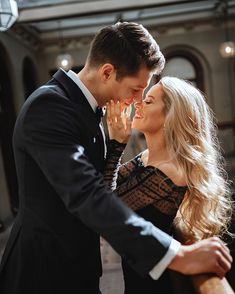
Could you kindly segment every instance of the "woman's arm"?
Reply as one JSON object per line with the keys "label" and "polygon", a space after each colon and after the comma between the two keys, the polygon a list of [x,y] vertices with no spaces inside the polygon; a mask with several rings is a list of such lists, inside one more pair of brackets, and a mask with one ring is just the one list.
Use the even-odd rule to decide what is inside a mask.
{"label": "woman's arm", "polygon": [[118,181],[128,177],[133,167],[132,160],[122,165],[121,164],[121,157],[125,148],[127,142],[131,134],[131,120],[130,118],[131,106],[125,107],[119,102],[115,103],[112,101],[107,104],[107,123],[109,135],[110,139],[107,144],[107,153],[105,165],[104,176],[104,180],[106,184],[113,190],[115,189]]}
{"label": "woman's arm", "polygon": [[121,165],[121,157],[125,148],[126,144],[119,143],[118,141],[114,140],[110,140],[107,144],[107,154],[105,163],[104,176],[104,181],[106,185],[110,187],[111,191],[116,189],[117,180],[118,176],[118,171]]}

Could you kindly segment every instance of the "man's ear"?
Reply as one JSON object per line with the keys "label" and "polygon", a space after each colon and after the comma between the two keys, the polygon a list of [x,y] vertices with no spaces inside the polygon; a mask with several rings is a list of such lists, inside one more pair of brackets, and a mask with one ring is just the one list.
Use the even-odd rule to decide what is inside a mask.
{"label": "man's ear", "polygon": [[99,70],[100,74],[101,80],[104,82],[108,81],[112,76],[116,74],[116,71],[113,65],[109,63],[106,63],[102,65]]}

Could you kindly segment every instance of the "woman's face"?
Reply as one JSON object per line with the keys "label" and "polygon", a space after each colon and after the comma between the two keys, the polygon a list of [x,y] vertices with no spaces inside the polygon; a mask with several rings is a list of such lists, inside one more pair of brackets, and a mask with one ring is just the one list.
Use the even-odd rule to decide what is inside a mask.
{"label": "woman's face", "polygon": [[135,103],[135,109],[136,107],[135,115],[133,119],[132,127],[135,128],[144,133],[155,133],[162,129],[163,129],[165,120],[165,111],[164,94],[163,89],[161,84],[157,84],[152,87],[147,93],[145,99],[139,103]]}

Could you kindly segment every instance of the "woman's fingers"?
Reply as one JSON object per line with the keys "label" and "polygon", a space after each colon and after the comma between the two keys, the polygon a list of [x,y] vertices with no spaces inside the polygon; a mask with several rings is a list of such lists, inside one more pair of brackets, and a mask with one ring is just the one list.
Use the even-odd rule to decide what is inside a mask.
{"label": "woman's fingers", "polygon": [[114,102],[112,99],[111,101],[107,103],[107,111],[106,109],[107,115],[107,121],[109,124],[110,125],[116,125],[116,127],[123,128],[127,130],[128,128],[128,132],[130,132],[132,120],[131,122],[131,116],[132,106],[130,105],[123,108],[123,104],[119,102],[120,101]]}
{"label": "woman's fingers", "polygon": [[119,101],[115,102],[112,99],[111,101],[107,103],[107,122],[109,134],[110,139],[114,139],[121,143],[127,143],[128,140],[131,134],[131,119],[130,121],[131,106],[130,106],[123,108],[123,104]]}
{"label": "woman's fingers", "polygon": [[107,102],[107,111],[106,109],[107,113],[107,122],[110,124],[108,125],[112,125],[116,123],[117,121],[116,109],[116,105],[112,99],[110,102]]}
{"label": "woman's fingers", "polygon": [[111,100],[110,103],[110,118],[113,124],[114,123],[116,122],[115,109],[115,105],[113,100]]}
{"label": "woman's fingers", "polygon": [[106,104],[106,119],[108,124],[112,123],[111,122],[110,108],[110,104],[108,101]]}
{"label": "woman's fingers", "polygon": [[132,121],[130,117],[128,117],[126,121],[126,133],[129,135],[131,135],[132,125]]}
{"label": "woman's fingers", "polygon": [[114,108],[115,118],[117,124],[118,124],[119,126],[122,121],[122,115],[121,104],[118,100],[116,104],[114,104]]}

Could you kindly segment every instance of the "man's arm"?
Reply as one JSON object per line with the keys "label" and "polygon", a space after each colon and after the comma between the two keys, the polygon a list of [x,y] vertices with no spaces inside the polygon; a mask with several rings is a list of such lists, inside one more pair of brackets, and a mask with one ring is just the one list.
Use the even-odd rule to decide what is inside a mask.
{"label": "man's arm", "polygon": [[86,156],[82,141],[82,134],[84,127],[80,123],[77,111],[70,101],[65,99],[59,95],[43,92],[42,96],[31,104],[28,109],[23,109],[23,114],[17,122],[20,132],[17,132],[21,144],[29,156],[31,156],[38,165],[52,187],[57,193],[68,211],[76,217],[80,219],[89,227],[104,237],[114,248],[121,256],[125,258],[134,269],[142,275],[147,275],[153,266],[164,256],[171,242],[172,238],[154,226],[150,223],[139,217],[131,210],[107,188],[103,180],[103,176],[97,172]]}

